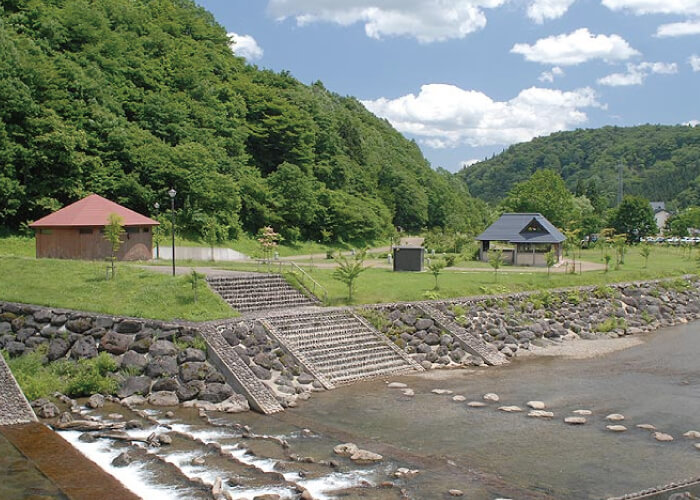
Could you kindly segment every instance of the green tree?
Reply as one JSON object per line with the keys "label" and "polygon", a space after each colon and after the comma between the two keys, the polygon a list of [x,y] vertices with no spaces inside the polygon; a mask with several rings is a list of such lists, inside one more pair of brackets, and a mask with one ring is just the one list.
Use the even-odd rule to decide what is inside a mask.
{"label": "green tree", "polygon": [[192,287],[193,293],[193,302],[197,304],[198,298],[198,289],[200,285],[204,278],[204,274],[198,273],[193,267],[187,278]]}
{"label": "green tree", "polygon": [[441,259],[431,259],[431,260],[427,267],[431,273],[434,277],[435,281],[435,285],[434,289],[439,290],[438,278],[441,273],[446,266],[446,262]]}
{"label": "green tree", "polygon": [[608,220],[608,225],[616,230],[614,231],[619,234],[625,234],[628,242],[640,241],[639,239],[647,236],[656,234],[658,231],[654,217],[654,214],[649,201],[642,197],[629,195],[624,197],[620,205],[615,209],[611,213]]}
{"label": "green tree", "polygon": [[348,288],[348,302],[352,301],[355,282],[361,273],[365,271],[364,261],[366,256],[367,250],[363,249],[350,258],[339,253],[334,256],[337,266],[332,275],[333,278],[345,284]]}
{"label": "green tree", "polygon": [[542,169],[536,171],[528,180],[518,183],[511,189],[506,197],[501,203],[500,208],[501,212],[539,212],[557,227],[566,227],[571,221],[575,211],[574,196],[567,189],[560,175],[550,169]]}
{"label": "green tree", "polygon": [[642,244],[640,247],[640,254],[644,259],[644,267],[647,268],[648,263],[648,259],[651,253],[651,245],[647,244]]}
{"label": "green tree", "polygon": [[551,268],[556,262],[557,258],[556,253],[554,249],[550,249],[550,251],[545,254],[545,260],[547,268],[548,273],[548,277],[550,276]]}
{"label": "green tree", "polygon": [[125,231],[122,217],[115,213],[110,213],[108,216],[108,221],[104,229],[104,238],[109,242],[110,246],[111,275],[113,279],[115,275],[115,260],[116,262],[118,252],[123,242],[123,238]]}
{"label": "green tree", "polygon": [[689,235],[688,228],[700,228],[700,207],[693,206],[695,207],[689,207],[671,216],[666,223],[666,235],[670,236],[685,237]]}
{"label": "green tree", "polygon": [[488,261],[490,265],[494,270],[494,276],[496,283],[498,280],[498,271],[503,263],[503,253],[501,249],[495,249],[489,251],[489,259]]}

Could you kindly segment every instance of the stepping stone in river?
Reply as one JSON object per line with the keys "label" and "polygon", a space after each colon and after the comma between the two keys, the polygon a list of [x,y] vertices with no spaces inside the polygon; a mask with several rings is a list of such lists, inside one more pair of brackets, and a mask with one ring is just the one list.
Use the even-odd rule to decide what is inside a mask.
{"label": "stepping stone in river", "polygon": [[467,406],[474,408],[481,408],[486,406],[486,404],[480,401],[471,401],[467,403]]}
{"label": "stepping stone in river", "polygon": [[544,410],[546,407],[545,403],[541,401],[535,401],[537,400],[533,401],[529,401],[526,403],[528,407],[532,408],[534,410]]}
{"label": "stepping stone in river", "polygon": [[700,432],[692,430],[683,434],[683,436],[689,439],[700,439]]}
{"label": "stepping stone in river", "polygon": [[654,425],[650,424],[637,424],[636,427],[645,430],[652,431],[656,431],[656,427]]}
{"label": "stepping stone in river", "polygon": [[466,401],[466,398],[464,396],[460,395],[456,395],[454,396],[453,396],[452,400],[456,402],[462,402]]}
{"label": "stepping stone in river", "polygon": [[626,418],[623,415],[615,413],[611,414],[610,414],[604,418],[609,421],[622,421]]}
{"label": "stepping stone in river", "polygon": [[533,410],[528,413],[528,417],[537,418],[552,418],[554,417],[554,413],[549,411],[543,410]]}
{"label": "stepping stone in river", "polygon": [[523,411],[520,407],[516,406],[502,406],[498,408],[499,411],[508,412],[521,412]]}
{"label": "stepping stone in river", "polygon": [[696,449],[700,450],[700,443],[695,443],[694,446]]}
{"label": "stepping stone in river", "polygon": [[627,428],[625,426],[621,425],[607,425],[606,428],[607,429],[610,431],[615,432],[623,432],[627,430]]}
{"label": "stepping stone in river", "polygon": [[592,415],[592,411],[591,410],[583,409],[578,409],[571,412],[577,415],[584,416],[588,416]]}
{"label": "stepping stone in river", "polygon": [[431,392],[438,395],[448,395],[453,393],[453,391],[444,389],[433,389]]}
{"label": "stepping stone in river", "polygon": [[400,389],[407,388],[407,384],[398,382],[392,382],[387,385],[388,388],[393,388]]}
{"label": "stepping stone in river", "polygon": [[668,442],[673,441],[674,438],[670,435],[662,432],[656,432],[652,435],[657,441],[664,442]]}
{"label": "stepping stone in river", "polygon": [[582,425],[586,423],[587,421],[585,417],[581,416],[575,416],[571,417],[566,417],[564,420],[565,423],[572,425]]}
{"label": "stepping stone in river", "polygon": [[409,388],[406,388],[402,390],[402,394],[405,396],[409,396],[410,397],[415,396],[415,393],[413,389]]}
{"label": "stepping stone in river", "polygon": [[490,402],[498,402],[500,401],[500,397],[497,394],[493,393],[488,393],[483,396],[483,398],[484,400]]}

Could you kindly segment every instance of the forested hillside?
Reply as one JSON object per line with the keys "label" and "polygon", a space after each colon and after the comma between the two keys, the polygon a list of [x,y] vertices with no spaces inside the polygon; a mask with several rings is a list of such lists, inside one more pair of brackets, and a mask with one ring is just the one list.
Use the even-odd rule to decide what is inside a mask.
{"label": "forested hillside", "polygon": [[586,195],[599,211],[614,204],[617,195],[619,164],[623,166],[624,194],[640,195],[652,201],[664,201],[677,208],[700,204],[700,127],[646,125],[627,128],[613,127],[557,133],[525,143],[512,146],[497,156],[464,169],[457,174],[468,186],[473,195],[491,202],[499,202],[516,183],[528,179],[536,169],[546,168],[554,170],[561,175],[569,189],[577,195]]}
{"label": "forested hillside", "polygon": [[331,93],[319,82],[307,87],[288,74],[260,70],[232,54],[226,32],[209,14],[189,0],[3,0],[0,9],[0,226],[17,228],[93,191],[144,213],[154,214],[153,202],[170,205],[165,192],[172,186],[178,191],[178,225],[195,234],[213,227],[221,238],[234,238],[242,230],[254,232],[263,225],[272,225],[289,240],[304,238],[331,240],[372,239],[389,230],[392,224],[407,229],[444,226],[473,232],[481,228],[485,215],[484,204],[471,198],[465,186],[448,173],[432,171],[416,144],[405,139],[388,124],[369,113],[357,100]]}

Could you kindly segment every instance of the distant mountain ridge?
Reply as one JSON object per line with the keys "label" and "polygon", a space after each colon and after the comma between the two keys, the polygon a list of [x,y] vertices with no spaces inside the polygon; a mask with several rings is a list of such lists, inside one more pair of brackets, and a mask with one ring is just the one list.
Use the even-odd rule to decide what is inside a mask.
{"label": "distant mountain ridge", "polygon": [[618,180],[621,164],[624,193],[640,195],[654,201],[664,201],[674,209],[700,204],[700,127],[681,126],[644,125],[633,127],[608,127],[561,132],[510,147],[499,155],[460,170],[455,175],[466,183],[472,195],[494,204],[504,198],[513,185],[528,178],[538,169],[547,168],[558,172],[572,192],[596,198],[602,209],[615,203],[618,190]]}

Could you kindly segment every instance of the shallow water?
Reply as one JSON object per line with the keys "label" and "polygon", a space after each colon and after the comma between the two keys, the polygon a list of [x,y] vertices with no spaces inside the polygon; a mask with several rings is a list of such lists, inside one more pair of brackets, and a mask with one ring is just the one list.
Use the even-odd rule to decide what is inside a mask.
{"label": "shallow water", "polygon": [[[325,432],[336,433],[379,448],[388,444],[418,458],[438,457],[446,463],[451,460],[459,469],[472,468],[496,475],[507,485],[532,492],[541,492],[557,498],[597,498],[621,494],[700,475],[700,452],[682,434],[700,427],[700,324],[692,324],[649,335],[642,345],[593,359],[581,360],[546,358],[520,360],[505,368],[480,370],[475,373],[456,372],[443,380],[431,380],[431,375],[400,379],[416,391],[416,396],[408,399],[395,389],[388,389],[383,381],[346,387],[316,396],[312,403],[290,412],[284,418],[308,423],[323,422]],[[528,418],[525,413],[505,413],[495,410],[500,405],[518,405],[525,409],[528,400],[543,400],[556,417],[550,421]],[[501,401],[486,408],[474,409],[451,400],[452,395],[437,395],[430,392],[434,388],[448,389],[471,400],[480,400],[485,392],[499,393]],[[604,417],[611,413],[622,413],[629,430],[621,435],[606,431]],[[593,413],[585,426],[567,426],[562,419],[576,409],[591,409]],[[657,443],[648,432],[634,426],[649,422],[676,439],[670,443]],[[445,488],[471,489],[456,477]],[[450,469],[437,462],[436,473]]]}
{"label": "shallow water", "polygon": [[[161,422],[196,439],[175,435],[172,445],[150,450],[147,458],[119,470],[109,463],[125,446],[103,440],[91,444],[78,441],[78,433],[63,433],[76,447],[145,498],[198,498],[203,490],[192,479],[211,485],[218,476],[225,479],[224,487],[238,499],[267,492],[293,498],[295,483],[310,490],[315,498],[448,498],[447,490],[457,488],[469,499],[519,498],[606,498],[700,475],[700,453],[682,433],[700,428],[700,322],[647,335],[641,345],[592,359],[532,358],[517,360],[507,367],[437,372],[399,378],[415,391],[415,397],[406,397],[380,380],[316,394],[298,408],[271,417],[256,414],[212,415],[214,426],[207,425],[194,410],[180,409],[168,420],[162,408],[148,412]],[[0,477],[6,479],[0,487],[0,498],[23,498],[38,494],[32,488],[43,488],[41,495],[51,496],[50,483],[18,455],[17,451],[0,438]],[[332,454],[333,445],[349,440],[386,458],[378,465],[359,466]],[[499,405],[517,405],[525,409],[528,400],[542,400],[555,415],[550,421],[528,418],[525,413],[504,413],[496,410]],[[500,394],[500,403],[472,409],[464,402],[453,402],[452,395],[461,394],[469,400],[480,400],[486,391]],[[619,435],[606,430],[606,414],[623,413],[628,431]],[[594,411],[584,426],[569,427],[562,420],[577,408]],[[657,443],[648,432],[634,426],[646,422],[675,437],[671,443]],[[104,418],[115,412],[134,419],[128,410],[111,404],[91,414]],[[400,466],[422,471],[411,479],[394,479],[393,472]],[[169,430],[144,421],[146,429],[130,431],[133,437]],[[205,443],[216,443],[235,460],[217,455]],[[438,395],[430,392],[436,388],[451,390],[454,394]],[[258,437],[247,436],[240,426],[247,425]],[[377,488],[384,481],[392,481],[397,488]],[[205,465],[192,464],[194,457],[206,457]],[[312,463],[294,460],[294,456],[314,458]],[[338,461],[338,467],[329,467],[328,460]],[[277,439],[287,440],[287,449]]]}

